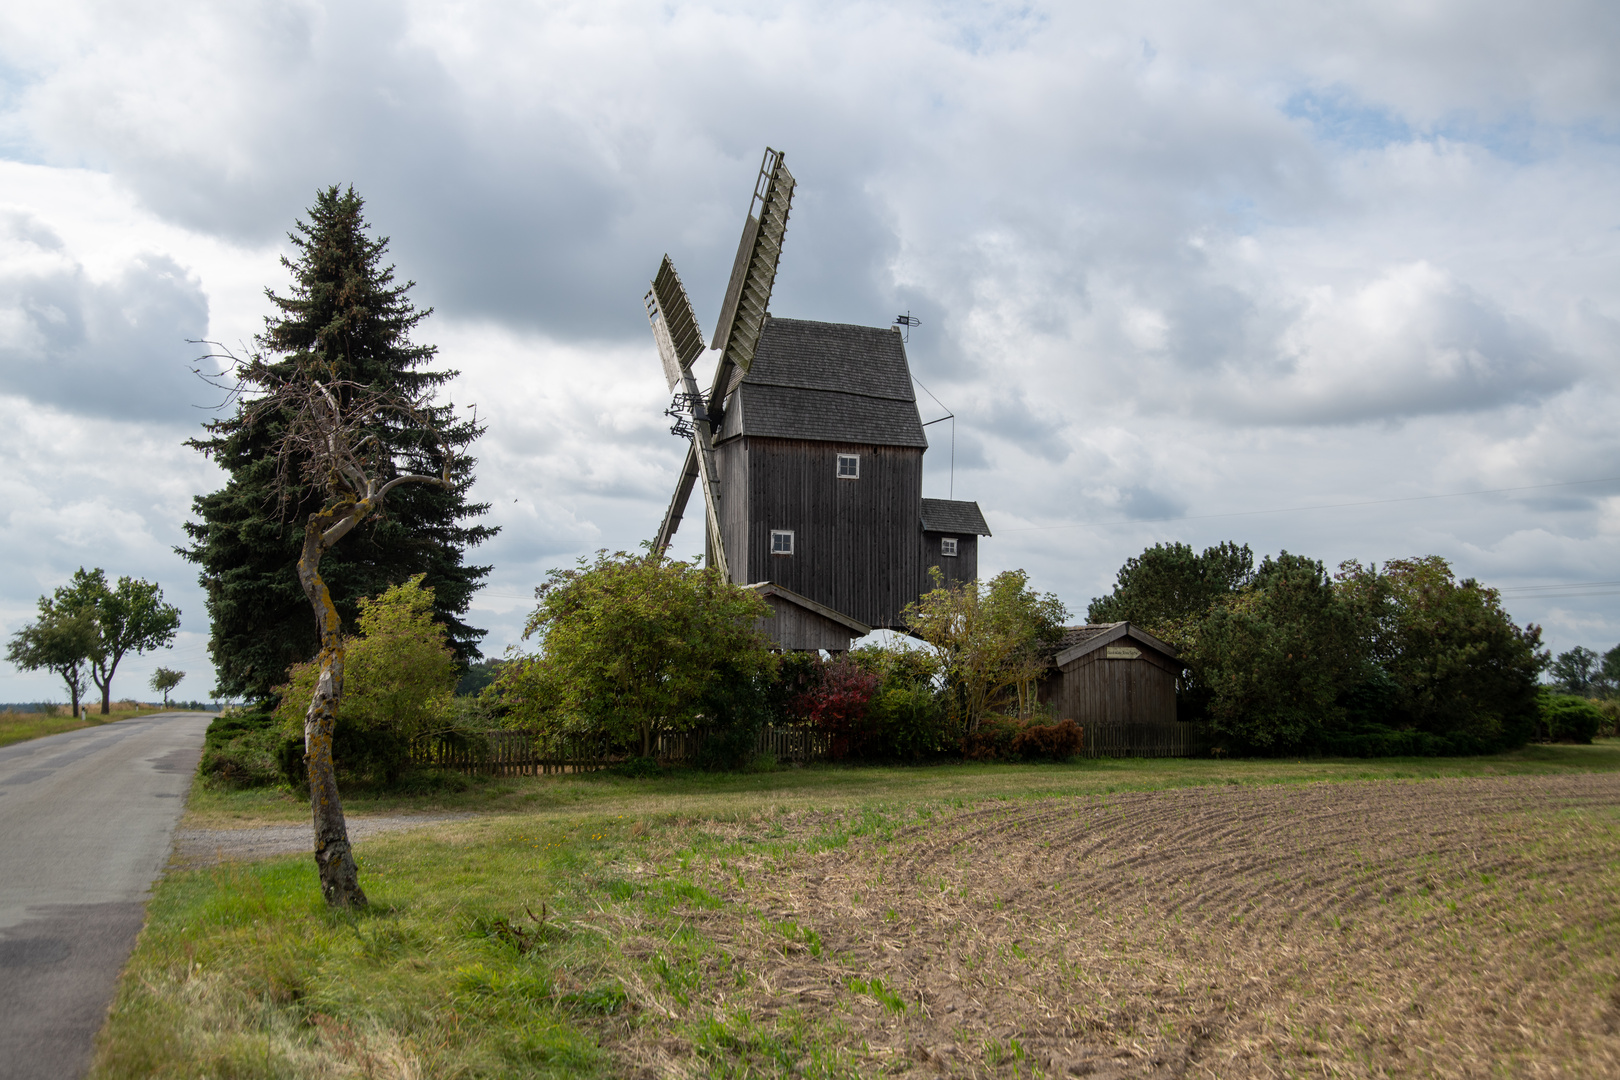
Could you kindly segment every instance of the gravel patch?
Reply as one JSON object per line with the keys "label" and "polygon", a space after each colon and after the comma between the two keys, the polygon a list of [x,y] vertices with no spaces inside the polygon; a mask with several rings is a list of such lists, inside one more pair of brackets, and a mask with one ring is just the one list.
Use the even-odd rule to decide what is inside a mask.
{"label": "gravel patch", "polygon": [[[308,822],[223,829],[178,828],[174,833],[170,861],[178,869],[210,866],[229,861],[250,861],[312,852],[312,827]],[[347,827],[351,841],[357,843],[382,834],[466,820],[479,816],[469,811],[436,814],[416,813],[347,817]]]}

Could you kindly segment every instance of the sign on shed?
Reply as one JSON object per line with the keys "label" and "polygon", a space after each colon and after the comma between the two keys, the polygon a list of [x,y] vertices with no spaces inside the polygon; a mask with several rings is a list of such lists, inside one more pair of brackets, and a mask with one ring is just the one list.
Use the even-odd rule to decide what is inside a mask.
{"label": "sign on shed", "polygon": [[1082,726],[1104,724],[1174,724],[1176,719],[1176,682],[1182,671],[1175,648],[1127,622],[1068,628],[1053,658],[1053,666],[1039,682],[1039,697],[1057,717],[1078,721]]}

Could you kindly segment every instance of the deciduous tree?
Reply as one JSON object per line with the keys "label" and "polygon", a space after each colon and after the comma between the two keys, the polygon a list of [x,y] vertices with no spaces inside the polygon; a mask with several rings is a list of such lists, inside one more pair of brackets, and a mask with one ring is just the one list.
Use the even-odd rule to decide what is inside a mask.
{"label": "deciduous tree", "polygon": [[[333,765],[332,746],[337,714],[343,698],[346,650],[340,614],[320,570],[324,556],[355,529],[381,516],[393,491],[408,485],[452,487],[467,464],[454,446],[439,440],[428,388],[412,395],[399,388],[381,388],[346,378],[345,344],[341,336],[330,342],[318,340],[292,360],[272,363],[258,353],[241,359],[223,350],[216,355],[230,364],[228,390],[240,406],[237,414],[246,432],[267,428],[273,435],[269,457],[275,467],[274,490],[284,513],[315,491],[322,495],[321,504],[304,519],[297,573],[320,635],[319,670],[304,722],[306,771],[309,781],[316,861],[323,893],[329,905],[343,907],[366,905],[347,833]],[[401,453],[383,432],[410,430],[409,451]],[[435,473],[409,471],[412,466],[438,466]]]}
{"label": "deciduous tree", "polygon": [[1580,646],[1559,654],[1551,663],[1548,672],[1554,685],[1567,694],[1583,697],[1594,696],[1596,685],[1603,675],[1600,657],[1595,651]]}
{"label": "deciduous tree", "polygon": [[1389,561],[1381,569],[1347,562],[1339,573],[1340,591],[1365,612],[1372,612],[1367,624],[1373,628],[1367,651],[1397,686],[1395,722],[1436,735],[1465,739],[1484,750],[1520,745],[1529,738],[1537,717],[1536,679],[1547,662],[1538,625],[1517,626],[1501,606],[1498,592],[1472,579],[1458,580],[1446,560],[1437,556]]}
{"label": "deciduous tree", "polygon": [[936,650],[940,667],[953,690],[952,701],[966,732],[971,734],[990,711],[1002,705],[1006,695],[1012,693],[1021,714],[1028,711],[1033,701],[1032,684],[1049,665],[1052,649],[1061,637],[1068,611],[1054,594],[1038,594],[1028,587],[1028,575],[1022,570],[1006,571],[987,582],[971,581],[944,588],[940,573],[934,569],[935,588],[906,609],[907,626]]}
{"label": "deciduous tree", "polygon": [[1157,544],[1128,559],[1118,572],[1113,593],[1090,601],[1087,619],[1093,623],[1130,621],[1156,633],[1166,629],[1167,624],[1204,615],[1219,598],[1232,595],[1254,579],[1254,555],[1248,546],[1225,541],[1197,555],[1191,547],[1183,543]]}
{"label": "deciduous tree", "polygon": [[1252,579],[1233,594],[1217,599],[1204,617],[1177,622],[1174,636],[1183,649],[1181,659],[1190,670],[1183,689],[1216,731],[1254,748],[1289,748],[1310,742],[1325,727],[1333,726],[1343,711],[1341,699],[1366,673],[1361,630],[1355,609],[1340,597],[1321,562],[1285,552],[1266,558]]}
{"label": "deciduous tree", "polygon": [[95,642],[90,655],[90,677],[101,693],[101,714],[110,714],[110,686],[121,660],[129,653],[141,654],[170,644],[178,630],[181,614],[178,608],[163,602],[162,589],[155,583],[124,576],[120,577],[115,586],[110,586],[101,567],[87,571],[80,567],[68,585],[57,589],[52,600],[53,607],[66,612],[90,615],[96,628]]}
{"label": "deciduous tree", "polygon": [[[390,781],[407,762],[411,741],[434,730],[441,718],[440,706],[456,682],[455,654],[447,642],[444,627],[434,619],[433,596],[420,575],[373,598],[361,600],[357,634],[344,637],[344,694],[337,714],[335,731],[343,733],[339,741],[367,757]],[[303,716],[321,675],[318,661],[294,666],[276,714],[286,731],[301,731]]]}
{"label": "deciduous tree", "polygon": [[650,755],[655,730],[686,730],[699,723],[720,679],[753,679],[771,660],[755,624],[770,611],[756,594],[726,581],[715,571],[655,554],[599,553],[590,563],[582,558],[574,568],[553,570],[536,592],[539,604],[526,625],[525,636],[539,638],[540,655],[504,665],[497,682],[519,722],[600,735],[638,746],[643,757]]}
{"label": "deciduous tree", "polygon": [[149,684],[153,690],[162,694],[164,707],[167,708],[169,703],[169,693],[183,681],[186,673],[160,666],[155,670]]}
{"label": "deciduous tree", "polygon": [[48,597],[40,597],[39,602],[39,617],[13,635],[7,649],[7,660],[24,671],[49,670],[63,679],[68,689],[73,715],[78,717],[91,657],[97,646],[97,631],[93,616],[87,612],[66,611],[57,608]]}

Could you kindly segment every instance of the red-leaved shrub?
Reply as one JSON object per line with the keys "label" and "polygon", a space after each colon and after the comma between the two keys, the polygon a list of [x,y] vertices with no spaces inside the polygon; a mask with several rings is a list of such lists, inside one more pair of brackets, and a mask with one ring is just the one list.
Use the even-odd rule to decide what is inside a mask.
{"label": "red-leaved shrub", "polygon": [[880,685],[879,677],[862,669],[844,657],[824,665],[817,681],[794,698],[790,707],[793,714],[832,736],[831,754],[836,759],[842,759],[860,751],[866,733],[863,724],[869,703]]}
{"label": "red-leaved shrub", "polygon": [[1062,761],[1078,753],[1083,744],[1083,728],[1070,719],[1048,724],[1029,724],[1013,717],[998,716],[986,718],[975,733],[965,738],[962,745],[964,757],[970,760],[1032,760],[1041,759]]}
{"label": "red-leaved shrub", "polygon": [[1011,750],[1014,756],[1028,760],[1037,759],[1064,761],[1078,753],[1082,746],[1083,734],[1082,728],[1072,720],[1063,720],[1055,724],[1032,725],[1016,735],[1011,742]]}

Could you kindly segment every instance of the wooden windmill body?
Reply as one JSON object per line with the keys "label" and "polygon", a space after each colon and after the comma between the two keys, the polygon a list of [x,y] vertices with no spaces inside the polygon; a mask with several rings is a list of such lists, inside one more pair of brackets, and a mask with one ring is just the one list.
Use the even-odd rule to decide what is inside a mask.
{"label": "wooden windmill body", "polygon": [[905,608],[929,586],[929,566],[939,566],[949,582],[977,577],[977,537],[990,534],[976,503],[922,498],[923,453],[928,447],[899,330],[771,317],[768,306],[795,183],[778,153],[767,149],[712,346],[721,351],[710,392],[701,395],[690,365],[704,350],[689,300],[666,254],[645,301],[669,386],[676,392],[676,431],[690,439],[685,465],[655,541],[657,551],[668,549],[695,486],[704,494],[707,559],[733,582],[759,590],[777,614],[763,629],[783,648],[840,650],[875,627],[903,629]]}

